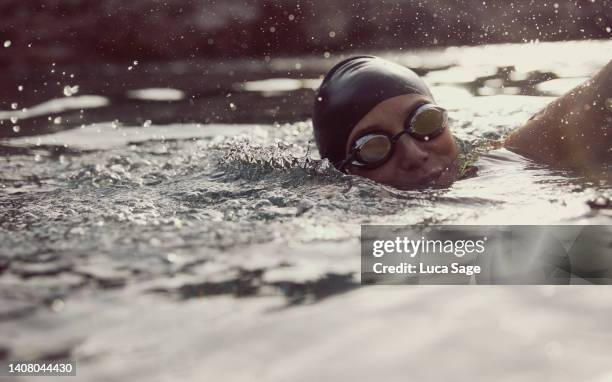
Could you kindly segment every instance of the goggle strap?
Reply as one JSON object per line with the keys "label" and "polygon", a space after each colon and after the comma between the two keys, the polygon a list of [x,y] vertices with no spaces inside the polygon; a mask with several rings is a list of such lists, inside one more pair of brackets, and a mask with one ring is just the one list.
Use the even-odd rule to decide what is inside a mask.
{"label": "goggle strap", "polygon": [[341,171],[344,171],[344,169],[348,163],[354,159],[354,152],[351,152],[351,153],[348,157],[341,161],[336,163],[335,166],[337,168]]}

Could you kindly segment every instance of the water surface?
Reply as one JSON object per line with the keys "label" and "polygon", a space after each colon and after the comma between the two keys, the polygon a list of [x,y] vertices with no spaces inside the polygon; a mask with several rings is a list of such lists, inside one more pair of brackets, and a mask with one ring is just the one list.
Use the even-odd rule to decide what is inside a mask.
{"label": "water surface", "polygon": [[[26,79],[14,73],[14,97],[1,112],[0,175],[0,325],[8,335],[0,337],[0,358],[43,359],[65,356],[79,360],[79,375],[88,379],[160,380],[177,372],[187,378],[239,379],[247,374],[230,366],[231,360],[244,360],[245,370],[272,381],[331,375],[331,367],[323,358],[338,359],[336,366],[351,376],[350,362],[381,364],[361,349],[361,341],[375,349],[396,349],[385,363],[406,370],[417,364],[435,364],[428,356],[449,356],[453,344],[481,350],[479,364],[502,356],[520,368],[508,370],[496,380],[585,376],[602,378],[609,369],[581,360],[581,372],[571,371],[562,360],[580,358],[581,339],[567,331],[582,315],[590,316],[589,337],[610,331],[603,318],[610,292],[603,289],[545,287],[513,288],[359,288],[359,236],[361,224],[612,224],[612,210],[599,207],[611,193],[609,171],[594,179],[541,165],[501,148],[483,154],[478,161],[479,175],[444,189],[401,191],[337,172],[317,156],[309,116],[313,93],[323,73],[339,58],[297,57],[259,61],[139,64],[88,68],[52,66]],[[431,86],[437,102],[449,109],[453,132],[462,140],[475,145],[485,139],[499,139],[526,121],[533,113],[607,63],[610,41],[462,47],[425,51],[380,53],[416,69]],[[455,372],[468,373],[472,359],[459,356]],[[591,337],[590,345],[609,352],[609,344]],[[516,353],[531,349],[536,361],[530,363]],[[389,338],[399,326],[404,328],[396,339]],[[486,344],[487,338],[497,338],[498,344]],[[287,347],[296,353],[295,359],[286,354]],[[160,360],[174,365],[161,369]],[[285,366],[271,367],[279,359]]]}

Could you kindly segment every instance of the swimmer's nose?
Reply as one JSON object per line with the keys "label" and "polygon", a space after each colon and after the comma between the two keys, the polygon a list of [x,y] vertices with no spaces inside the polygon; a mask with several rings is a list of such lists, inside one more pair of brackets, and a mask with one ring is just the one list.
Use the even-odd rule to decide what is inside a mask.
{"label": "swimmer's nose", "polygon": [[398,158],[400,167],[407,171],[414,171],[420,169],[428,162],[429,154],[416,140],[404,133],[396,143],[397,157]]}

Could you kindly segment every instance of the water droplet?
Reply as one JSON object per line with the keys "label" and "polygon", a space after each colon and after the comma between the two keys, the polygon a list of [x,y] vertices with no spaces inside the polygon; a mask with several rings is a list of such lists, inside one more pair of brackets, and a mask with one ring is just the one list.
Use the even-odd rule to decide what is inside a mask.
{"label": "water droplet", "polygon": [[295,20],[295,16],[292,14],[291,13],[288,17],[289,21],[293,21]]}
{"label": "water droplet", "polygon": [[18,91],[21,91],[19,92],[23,91],[24,87],[21,85],[18,86]]}
{"label": "water droplet", "polygon": [[13,123],[17,123],[18,119],[19,121],[18,117],[12,116],[11,118],[10,116],[10,121]]}
{"label": "water droplet", "polygon": [[113,129],[117,129],[119,126],[119,120],[115,119],[111,124],[111,126]]}
{"label": "water droplet", "polygon": [[13,102],[12,104],[11,102],[11,109],[16,110],[18,106],[18,103]]}
{"label": "water droplet", "polygon": [[67,97],[69,97],[75,94],[79,91],[79,86],[77,85],[74,86],[66,85],[63,90],[63,94]]}
{"label": "water droplet", "polygon": [[143,123],[143,127],[150,127],[152,125],[152,121],[151,120],[147,120]]}
{"label": "water droplet", "polygon": [[57,125],[62,123],[62,117],[58,117],[60,116],[57,117],[53,119],[53,123]]}
{"label": "water droplet", "polygon": [[324,99],[323,98],[319,96],[317,99],[318,102],[320,102]]}
{"label": "water droplet", "polygon": [[610,33],[612,30],[612,28],[610,27],[606,27],[605,29],[607,33]]}
{"label": "water droplet", "polygon": [[12,42],[9,40],[5,40],[7,41],[4,41],[3,45],[5,48],[9,48],[11,46]]}
{"label": "water droplet", "polygon": [[133,69],[133,66],[128,66],[127,70],[130,71]]}
{"label": "water droplet", "polygon": [[231,110],[235,111],[237,108],[237,107],[234,103],[230,103],[229,106]]}
{"label": "water droplet", "polygon": [[134,60],[133,63],[134,66],[138,65],[140,63],[136,60]]}
{"label": "water droplet", "polygon": [[63,300],[61,299],[54,299],[51,304],[51,308],[54,312],[58,312],[64,309],[65,304]]}
{"label": "water droplet", "polygon": [[174,253],[168,253],[165,260],[169,263],[178,263],[181,259],[182,258]]}
{"label": "water droplet", "polygon": [[34,158],[35,161],[38,162],[41,160],[41,156],[40,154],[36,154]]}
{"label": "water droplet", "polygon": [[425,136],[424,139],[424,141],[429,141],[430,139],[430,137],[429,136]]}
{"label": "water droplet", "polygon": [[323,56],[325,57],[323,58],[330,58],[331,55],[330,52],[324,52]]}
{"label": "water droplet", "polygon": [[334,31],[330,31],[329,33],[329,37],[331,38],[335,38],[336,34],[336,32]]}
{"label": "water droplet", "polygon": [[12,128],[12,130],[16,133],[20,132],[20,126],[16,125],[15,124]]}

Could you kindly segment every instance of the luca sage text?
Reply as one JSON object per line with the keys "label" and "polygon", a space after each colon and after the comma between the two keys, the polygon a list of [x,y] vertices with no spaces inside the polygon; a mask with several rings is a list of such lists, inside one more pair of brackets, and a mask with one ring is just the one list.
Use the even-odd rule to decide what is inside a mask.
{"label": "luca sage text", "polygon": [[481,266],[465,265],[461,265],[458,263],[453,263],[449,266],[445,265],[432,265],[420,263],[416,264],[410,264],[405,262],[398,265],[385,265],[382,263],[375,263],[373,266],[373,272],[379,274],[383,273],[400,274],[417,274],[415,273],[424,274],[464,274],[469,276],[481,273]]}

